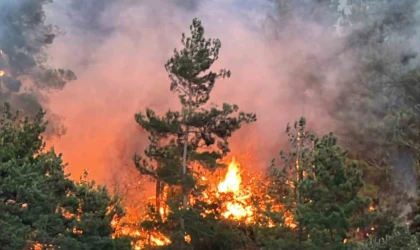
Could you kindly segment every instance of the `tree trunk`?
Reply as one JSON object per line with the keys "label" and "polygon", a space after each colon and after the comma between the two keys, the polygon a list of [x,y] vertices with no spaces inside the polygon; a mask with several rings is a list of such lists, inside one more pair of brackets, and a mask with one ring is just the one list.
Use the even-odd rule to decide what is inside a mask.
{"label": "tree trunk", "polygon": [[[302,167],[298,164],[302,164],[303,167],[304,162],[300,162],[301,146],[301,142],[302,138],[300,132],[298,133],[297,142],[297,158],[296,162],[297,178],[297,182],[295,187],[297,198],[297,205],[302,204],[301,195],[299,191],[299,189],[300,185],[303,180],[303,176]],[[298,243],[299,249],[302,249],[303,235],[302,220],[303,219],[299,218],[298,224]]]}
{"label": "tree trunk", "polygon": [[[187,192],[185,182],[186,176],[187,170],[186,172],[187,158],[187,147],[189,130],[189,126],[187,125],[186,131],[184,139],[183,159],[182,179],[182,183],[183,203],[183,209],[184,211],[187,207]],[[185,231],[185,223],[183,215],[181,218],[181,229],[184,233]]]}
{"label": "tree trunk", "polygon": [[161,200],[160,201],[161,195],[161,183],[159,179],[156,182],[156,195],[155,199],[156,203],[156,208],[159,215],[159,218],[162,219],[162,214],[161,216],[160,210],[161,204],[160,206]]}
{"label": "tree trunk", "polygon": [[[191,99],[192,101],[191,94],[189,95],[188,108],[187,112],[185,115],[184,120],[186,124],[186,129],[184,137],[183,161],[182,178],[182,182],[183,202],[183,209],[184,211],[187,207],[187,190],[185,180],[186,182],[187,168],[187,152],[188,140],[190,131],[190,127],[187,123],[191,110]],[[181,229],[184,234],[185,232],[185,221],[183,216],[181,216]]]}

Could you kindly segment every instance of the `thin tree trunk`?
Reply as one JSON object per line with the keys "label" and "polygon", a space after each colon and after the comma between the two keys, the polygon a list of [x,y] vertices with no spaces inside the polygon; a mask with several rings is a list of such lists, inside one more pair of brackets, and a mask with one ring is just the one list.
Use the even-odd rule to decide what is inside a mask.
{"label": "thin tree trunk", "polygon": [[[302,170],[300,165],[301,163],[303,167],[303,162],[300,161],[301,145],[302,141],[301,143],[302,138],[300,132],[298,132],[297,145],[297,159],[296,163],[297,175],[297,184],[295,188],[296,190],[297,197],[297,201],[298,205],[302,203],[301,199],[301,195],[299,191],[299,187],[301,182],[302,182],[303,178]],[[299,224],[298,233],[298,243],[299,249],[302,249],[303,233],[302,222],[301,224],[302,219],[300,217],[298,223]]]}
{"label": "thin tree trunk", "polygon": [[[187,151],[188,136],[189,130],[189,126],[187,125],[186,131],[184,139],[183,159],[182,180],[182,185],[183,203],[182,201],[183,206],[183,210],[185,210],[187,206],[187,197],[185,184],[186,174]],[[181,229],[184,233],[185,231],[185,223],[183,215],[181,218]]]}
{"label": "thin tree trunk", "polygon": [[155,199],[156,203],[156,208],[159,215],[159,218],[162,219],[162,216],[160,212],[161,202],[161,183],[159,179],[156,182],[156,195]]}
{"label": "thin tree trunk", "polygon": [[[157,178],[156,182],[155,199],[157,212],[160,219],[162,220],[162,216],[160,212],[161,202],[161,182],[160,178],[157,173],[158,173],[158,171],[161,166],[159,162],[158,161],[157,166],[156,172]],[[160,140],[157,141],[157,146],[160,147]]]}
{"label": "thin tree trunk", "polygon": [[[188,141],[190,129],[189,125],[187,123],[184,138],[183,160],[182,178],[182,182],[183,202],[183,209],[184,211],[187,207],[187,192],[186,185],[185,180],[186,182],[187,168],[187,151]],[[184,119],[186,123],[191,111],[191,94],[189,95],[188,108],[187,112],[185,115]],[[183,216],[181,216],[181,229],[185,234],[185,221]]]}
{"label": "thin tree trunk", "polygon": [[147,249],[150,249],[151,245],[151,233],[149,229],[148,236],[148,244]]}

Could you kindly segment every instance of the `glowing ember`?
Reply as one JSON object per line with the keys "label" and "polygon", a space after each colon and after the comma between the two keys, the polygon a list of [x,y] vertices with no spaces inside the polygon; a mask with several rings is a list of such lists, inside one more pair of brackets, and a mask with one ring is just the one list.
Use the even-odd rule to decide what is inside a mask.
{"label": "glowing ember", "polygon": [[161,216],[163,220],[165,220],[164,215],[165,217],[165,211],[164,207],[160,207],[159,209],[159,213]]}
{"label": "glowing ember", "polygon": [[73,233],[76,234],[80,235],[83,234],[83,231],[76,228],[73,228]]}
{"label": "glowing ember", "polygon": [[42,243],[37,243],[33,245],[31,249],[30,247],[30,250],[37,250],[50,249],[54,249],[53,246],[54,245],[49,244],[51,245],[40,244]]}
{"label": "glowing ember", "polygon": [[190,243],[191,241],[191,236],[187,234],[184,236],[184,238],[185,242]]}

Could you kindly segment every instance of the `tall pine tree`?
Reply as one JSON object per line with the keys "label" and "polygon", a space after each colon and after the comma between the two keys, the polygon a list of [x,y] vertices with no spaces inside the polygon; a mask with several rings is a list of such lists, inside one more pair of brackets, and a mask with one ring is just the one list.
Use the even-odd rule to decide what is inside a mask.
{"label": "tall pine tree", "polygon": [[150,144],[142,156],[135,154],[134,159],[136,167],[142,174],[149,175],[157,181],[156,191],[157,189],[156,199],[159,200],[161,183],[175,187],[179,187],[182,198],[181,204],[182,210],[179,227],[183,233],[188,229],[184,217],[188,204],[188,196],[193,194],[197,195],[201,189],[196,183],[196,173],[193,166],[199,165],[209,170],[214,170],[219,166],[224,166],[219,162],[229,151],[228,138],[245,123],[256,122],[256,114],[239,112],[237,106],[224,103],[221,108],[216,106],[210,107],[207,103],[217,79],[230,77],[230,71],[223,69],[216,73],[209,71],[214,62],[218,59],[221,42],[217,39],[205,39],[204,30],[199,19],[194,19],[190,28],[191,36],[187,37],[182,33],[182,43],[184,47],[179,51],[175,49],[173,57],[169,59],[165,66],[171,81],[170,87],[171,91],[178,94],[183,109],[179,111],[170,110],[163,116],[158,116],[152,109],[147,109],[145,113],[135,114],[136,122],[149,133]]}

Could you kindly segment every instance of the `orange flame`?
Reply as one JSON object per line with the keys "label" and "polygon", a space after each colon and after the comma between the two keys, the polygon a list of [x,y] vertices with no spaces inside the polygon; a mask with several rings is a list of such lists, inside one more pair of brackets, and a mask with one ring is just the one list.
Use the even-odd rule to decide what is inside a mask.
{"label": "orange flame", "polygon": [[228,170],[223,181],[219,183],[218,188],[219,193],[233,193],[233,201],[226,202],[225,207],[226,211],[222,212],[222,216],[227,219],[230,218],[237,220],[246,219],[247,223],[253,221],[252,217],[254,213],[254,209],[252,205],[249,204],[248,200],[250,197],[249,193],[247,189],[241,189],[242,179],[240,171],[240,166],[234,157],[228,166]]}
{"label": "orange flame", "polygon": [[[252,176],[251,180],[247,182],[245,186],[242,186],[243,179],[242,178],[239,164],[234,157],[228,166],[228,170],[223,181],[220,182],[218,186],[218,191],[215,196],[219,197],[221,193],[233,195],[230,200],[227,196],[222,206],[222,216],[226,219],[230,219],[239,221],[243,221],[248,224],[257,223],[258,220],[264,218],[263,211],[269,202],[274,203],[273,199],[266,194],[267,190],[267,183],[262,176]],[[285,224],[289,227],[293,229],[297,227],[294,221],[293,214],[289,211],[284,211]],[[279,211],[285,209],[281,204],[272,204],[272,209]],[[268,227],[274,227],[275,225],[270,218],[265,218]],[[255,204],[255,200],[258,200],[258,204]],[[206,198],[211,200],[211,197]]]}
{"label": "orange flame", "polygon": [[187,241],[188,245],[191,241],[191,236],[187,234],[185,234],[184,239],[186,243]]}
{"label": "orange flame", "polygon": [[[273,199],[267,194],[267,186],[268,182],[261,175],[247,176],[243,178],[240,165],[234,157],[229,163],[228,168],[222,180],[218,182],[217,177],[208,172],[201,173],[198,179],[202,182],[210,185],[211,188],[201,193],[201,197],[196,197],[209,204],[221,198],[222,204],[217,210],[223,219],[241,222],[248,224],[257,224],[264,225],[268,227],[274,227],[275,223],[264,215],[264,211],[268,203],[275,203]],[[133,249],[139,250],[147,248],[149,246],[161,246],[171,244],[171,240],[157,230],[145,231],[138,227],[138,222],[139,218],[138,209],[127,213],[126,217],[113,219],[111,224],[115,230],[114,236],[123,235],[129,236],[134,238]],[[284,211],[284,224],[293,229],[297,226],[293,219],[293,214],[289,211]],[[168,207],[164,205],[157,210],[164,222],[165,221]],[[272,204],[271,211],[280,211],[285,208],[281,204]],[[163,205],[169,190],[167,185],[162,193],[163,197],[161,201]],[[206,210],[200,216],[205,217],[216,212],[213,210]],[[184,237],[185,242],[191,243],[191,236],[187,234]],[[189,201],[190,205],[194,205],[195,199],[191,196]]]}
{"label": "orange flame", "polygon": [[[171,240],[161,233],[157,231],[147,232],[143,230],[138,228],[135,224],[136,220],[128,217],[119,218],[115,216],[111,222],[111,225],[115,230],[113,237],[114,238],[122,235],[132,237],[133,241],[132,245],[133,249],[138,250],[146,249],[148,245],[149,246],[160,246],[169,245],[171,242]],[[124,224],[127,223],[127,225]]]}
{"label": "orange flame", "polygon": [[155,234],[157,235],[151,235],[150,240],[151,238],[152,245],[158,246],[162,246],[167,245],[171,243],[171,240],[164,236],[165,235],[159,234]]}
{"label": "orange flame", "polygon": [[218,191],[222,193],[229,193],[227,192],[238,193],[240,190],[240,186],[242,182],[242,178],[239,172],[239,165],[236,161],[234,157],[228,167],[228,171],[225,177],[225,180],[221,182],[218,186]]}

